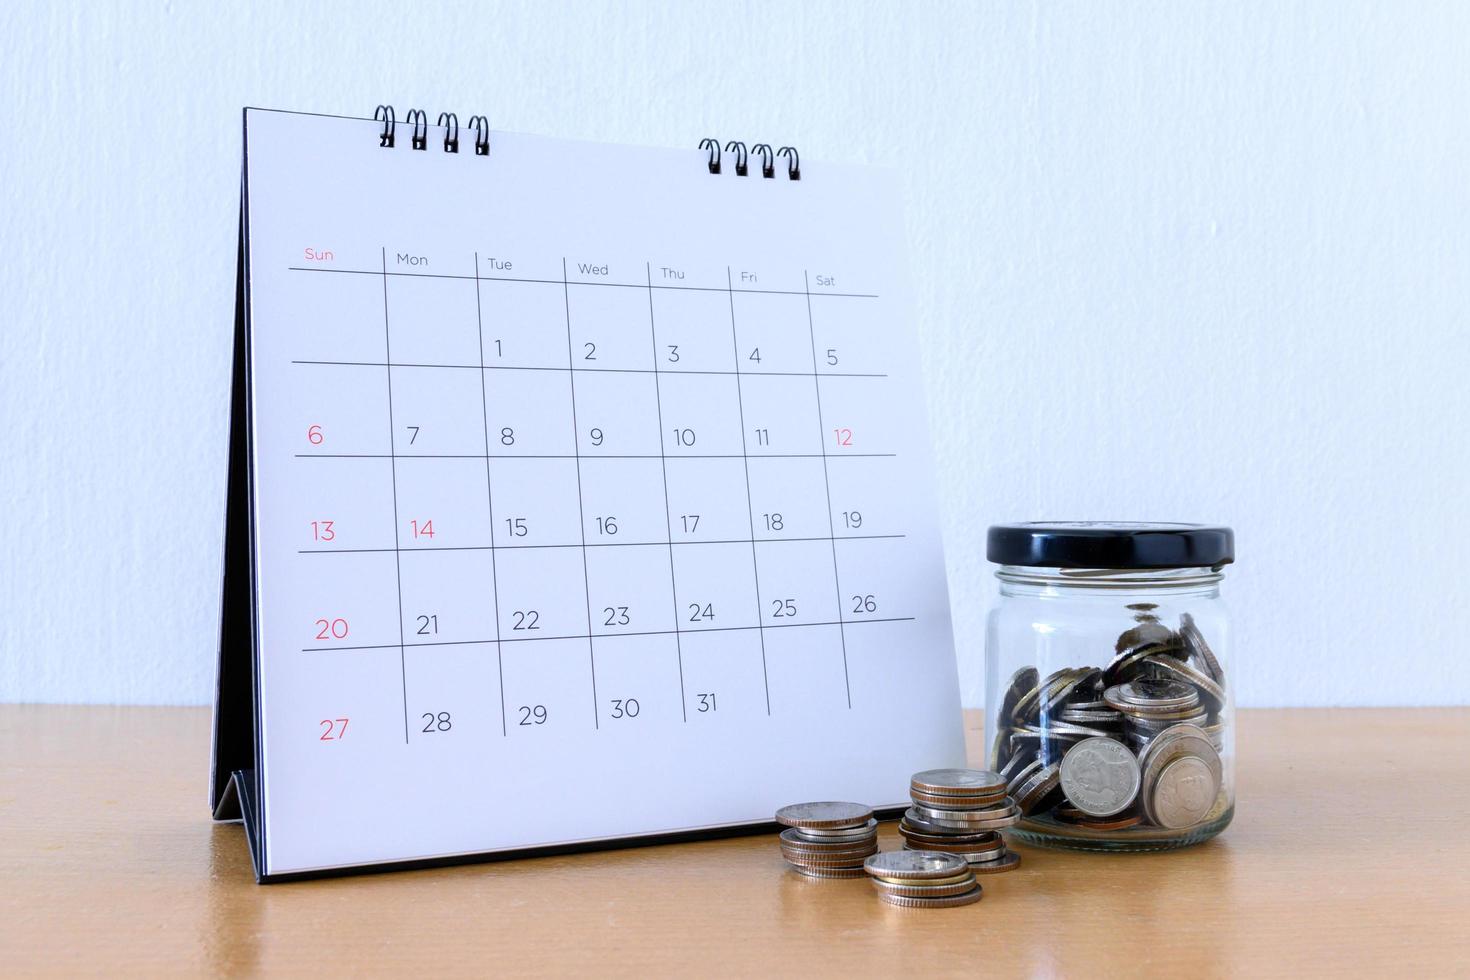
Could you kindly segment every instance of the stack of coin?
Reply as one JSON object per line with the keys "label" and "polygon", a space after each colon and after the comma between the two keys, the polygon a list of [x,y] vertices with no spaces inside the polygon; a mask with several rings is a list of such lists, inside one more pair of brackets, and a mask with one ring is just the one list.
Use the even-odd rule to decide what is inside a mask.
{"label": "stack of coin", "polygon": [[957,855],[923,850],[904,850],[875,854],[865,861],[864,870],[869,875],[880,900],[892,905],[911,908],[941,908],[972,904],[982,898],[982,889],[973,872],[973,868]]}
{"label": "stack of coin", "polygon": [[1124,717],[1128,743],[1137,751],[1142,751],[1153,738],[1176,724],[1204,725],[1208,717],[1197,688],[1187,683],[1153,677],[1141,677],[1135,680],[1108,688],[1104,693],[1104,701]]}
{"label": "stack of coin", "polygon": [[1161,622],[1152,603],[1129,605],[1134,621],[1117,639],[1106,666],[1065,667],[1044,677],[1034,666],[1023,667],[1012,676],[1000,700],[991,762],[1024,818],[1045,816],[1092,831],[1120,830],[1143,824],[1170,829],[1185,829],[1207,818],[1215,808],[1221,785],[1227,699],[1223,669],[1191,615],[1182,613],[1177,631]]}
{"label": "stack of coin", "polygon": [[1222,784],[1223,768],[1221,759],[1206,733],[1194,725],[1181,724],[1171,727],[1152,740],[1139,757],[1142,779],[1142,803],[1144,812],[1150,822],[1157,826],[1172,830],[1184,829],[1199,824],[1213,807]]}
{"label": "stack of coin", "polygon": [[911,795],[914,805],[907,810],[898,827],[908,850],[949,854],[963,859],[975,873],[995,873],[1011,870],[1019,864],[1019,855],[1009,852],[1000,831],[1017,823],[1022,814],[1015,801],[1008,795],[1006,780],[998,773],[981,770],[955,769],[937,769],[916,773],[911,779]]}
{"label": "stack of coin", "polygon": [[786,827],[780,834],[782,854],[793,870],[809,878],[856,878],[864,876],[864,860],[877,852],[877,824],[870,806],[846,802],[812,802],[786,806],[776,812],[775,819]]}

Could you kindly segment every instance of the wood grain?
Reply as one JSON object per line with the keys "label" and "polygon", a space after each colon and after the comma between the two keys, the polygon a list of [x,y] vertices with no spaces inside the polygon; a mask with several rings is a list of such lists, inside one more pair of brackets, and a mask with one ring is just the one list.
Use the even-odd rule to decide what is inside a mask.
{"label": "wood grain", "polygon": [[[1176,975],[1452,974],[1470,970],[1470,845],[1465,830],[1470,801],[1470,709],[1241,711],[1240,715],[1238,816],[1221,838],[1192,850],[1156,855],[1100,856],[1024,848],[1020,871],[984,879],[985,900],[958,910],[910,911],[880,905],[864,881],[808,882],[784,871],[772,836],[263,887],[254,884],[240,827],[210,823],[205,796],[209,712],[197,709],[5,706],[0,711],[0,965],[5,974],[396,973],[449,974],[754,973]],[[897,840],[891,823],[882,830],[886,848]]]}

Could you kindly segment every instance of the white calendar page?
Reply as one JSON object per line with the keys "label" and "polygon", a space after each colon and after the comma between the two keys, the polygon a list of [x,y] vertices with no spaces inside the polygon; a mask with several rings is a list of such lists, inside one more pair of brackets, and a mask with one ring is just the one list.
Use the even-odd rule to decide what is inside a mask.
{"label": "white calendar page", "polygon": [[430,127],[427,151],[414,151],[401,121],[396,148],[380,148],[375,122],[253,110],[246,111],[249,379],[264,874],[279,874],[768,821],[781,804],[823,798],[902,804],[912,770],[964,762],[946,585],[893,176],[887,171],[804,162],[800,181],[759,177],[709,173],[704,154],[492,133],[489,156],[442,151],[443,131]]}

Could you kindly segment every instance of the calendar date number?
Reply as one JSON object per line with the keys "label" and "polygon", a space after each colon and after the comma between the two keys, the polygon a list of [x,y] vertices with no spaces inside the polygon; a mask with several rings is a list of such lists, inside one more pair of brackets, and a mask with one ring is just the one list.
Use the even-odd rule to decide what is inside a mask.
{"label": "calendar date number", "polygon": [[350,631],[348,622],[344,619],[340,618],[320,618],[315,621],[317,632],[315,637],[318,641],[339,640],[346,639]]}
{"label": "calendar date number", "polygon": [[548,715],[547,707],[538,703],[537,705],[521,705],[518,709],[520,716],[518,726],[538,726],[547,723]]}
{"label": "calendar date number", "polygon": [[338,718],[334,719],[322,719],[319,723],[320,732],[318,740],[325,742],[339,741],[345,737],[349,720],[348,718]]}

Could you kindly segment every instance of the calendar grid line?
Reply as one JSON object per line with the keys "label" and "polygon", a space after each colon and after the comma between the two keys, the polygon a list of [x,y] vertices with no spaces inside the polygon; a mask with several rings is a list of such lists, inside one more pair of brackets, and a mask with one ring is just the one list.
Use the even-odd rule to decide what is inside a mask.
{"label": "calendar grid line", "polygon": [[[495,546],[489,548],[491,553],[492,593],[495,614],[496,634],[497,670],[503,737],[508,737],[508,730],[505,703],[503,661],[500,644],[500,612],[498,598],[498,567],[495,554]],[[490,462],[490,434],[488,420],[488,397],[485,385],[485,376],[483,370],[480,374],[482,403],[482,419],[486,457],[485,464],[487,507],[492,533],[495,525],[493,484]],[[478,279],[478,251],[474,255],[477,338],[481,365],[484,361],[483,314]]]}
{"label": "calendar grid line", "polygon": [[[659,454],[617,454],[607,453],[591,454],[488,454],[487,458],[479,454],[443,454],[421,453],[402,454],[364,453],[316,453],[295,453],[296,458],[317,458],[326,459],[349,458],[378,459],[477,459],[486,458],[500,460],[533,459],[570,459],[591,460],[614,459],[660,459]],[[670,459],[753,459],[824,458],[824,453],[697,454],[693,453],[682,453],[662,458]],[[842,454],[841,458],[896,458],[898,453],[868,453],[854,452]]]}
{"label": "calendar grid line", "polygon": [[[580,463],[580,455],[575,455],[578,496],[579,526],[582,542],[581,548],[584,577],[584,602],[589,632],[588,646],[594,713],[594,728],[600,730],[600,713],[597,701],[595,650],[591,640],[590,574],[587,561],[585,519]],[[566,277],[566,259],[563,257],[563,285],[569,371],[574,365],[570,316],[570,295]],[[578,451],[580,440],[576,409],[575,372],[569,375],[574,452]]]}
{"label": "calendar grid line", "polygon": [[676,653],[679,671],[681,716],[687,725],[687,703],[682,656],[682,640],[679,633],[677,582],[674,560],[673,540],[667,476],[667,462],[663,440],[663,419],[661,405],[661,392],[658,378],[657,339],[650,264],[646,263],[646,274],[649,285],[649,319],[651,348],[654,359],[654,383],[660,445],[661,472],[664,492],[664,506],[668,544],[669,566],[675,629]]}
{"label": "calendar grid line", "polygon": [[[614,542],[588,542],[585,548],[615,548],[717,545],[772,544],[834,541],[855,541],[897,539],[907,538],[904,533],[860,535],[784,537],[780,538],[704,539],[687,541],[673,540]],[[420,546],[398,549],[403,554],[443,551],[518,550],[578,548],[583,546],[575,542],[566,543],[509,545],[505,544],[445,546]],[[298,549],[298,554],[349,554],[394,552],[394,548],[327,548],[323,549]]]}
{"label": "calendar grid line", "polygon": [[[839,624],[843,657],[844,679],[848,709],[852,707],[848,658],[846,645],[845,628],[840,622],[843,618],[843,593],[840,582],[840,573],[835,539],[832,543],[832,563],[838,608]],[[825,419],[822,412],[820,378],[814,376],[814,381],[819,427],[822,434],[824,487],[826,496],[829,533],[835,537],[835,524],[832,519],[831,493],[827,459]],[[815,331],[811,305],[811,296],[809,288],[809,274],[805,269],[803,274],[807,287],[805,301],[807,310],[814,372],[817,364],[815,342]]]}
{"label": "calendar grid line", "polygon": [[814,373],[827,377],[872,378],[888,378],[888,374],[880,372],[846,372],[824,371],[820,372],[788,371],[686,369],[664,370],[656,368],[563,367],[542,365],[442,364],[405,362],[399,363],[314,359],[293,359],[290,363],[306,366],[378,367],[428,369],[449,369],[495,371],[525,371],[678,375],[703,376],[734,376],[811,377]]}
{"label": "calendar grid line", "polygon": [[[838,627],[916,621],[914,616],[876,617],[851,620],[829,620],[812,622],[712,627],[694,630],[658,630],[605,633],[572,634],[538,637],[504,637],[499,640],[485,639],[405,642],[403,648],[418,648],[451,646],[586,640],[590,643],[602,639],[653,636],[671,636],[682,631],[682,635],[696,636],[703,633],[716,633],[755,630],[816,628],[838,626]],[[299,651],[305,653],[325,653],[393,649],[397,649],[400,644],[366,644],[362,645],[339,645],[327,647],[304,647]]]}
{"label": "calendar grid line", "polygon": [[[390,457],[390,475],[393,503],[395,571],[399,636],[400,675],[405,744],[409,743],[409,732],[406,690],[406,655],[404,649],[403,601],[401,559],[399,552],[399,521],[396,478],[396,463]],[[386,246],[380,248],[383,269],[382,287],[383,293],[385,346],[385,360],[391,363],[391,331],[389,322],[388,283],[386,263]],[[389,443],[390,449],[394,446],[395,426],[393,414],[391,370],[385,369],[388,401]]]}
{"label": "calendar grid line", "polygon": [[[752,566],[756,600],[756,614],[759,623],[761,608],[761,595],[759,581],[759,563],[755,540],[752,493],[750,484],[748,447],[743,409],[743,396],[742,387],[737,380],[736,389],[742,448],[742,456],[747,502],[747,514],[751,539]],[[731,319],[732,352],[737,376],[740,368],[739,346],[733,297],[733,283],[731,269],[727,265],[727,294]],[[767,660],[764,632],[762,628],[760,639],[763,678],[767,715],[771,714]]]}
{"label": "calendar grid line", "polygon": [[[466,277],[458,274],[413,272],[383,272],[388,276],[424,279],[467,279],[474,278],[479,282],[505,282],[571,286],[569,285],[621,288],[647,288],[673,290],[713,292],[726,292],[727,288],[660,284],[647,287],[643,284],[600,281],[573,281],[566,278],[564,260],[564,276],[560,280],[523,277],[508,277],[486,276]],[[379,275],[377,271],[332,268],[287,266],[288,271],[298,272]],[[757,289],[743,287],[729,291],[742,293],[805,296],[804,291],[796,290]],[[862,293],[825,292],[818,295],[846,298],[859,298],[876,299],[881,298],[880,294]]]}

